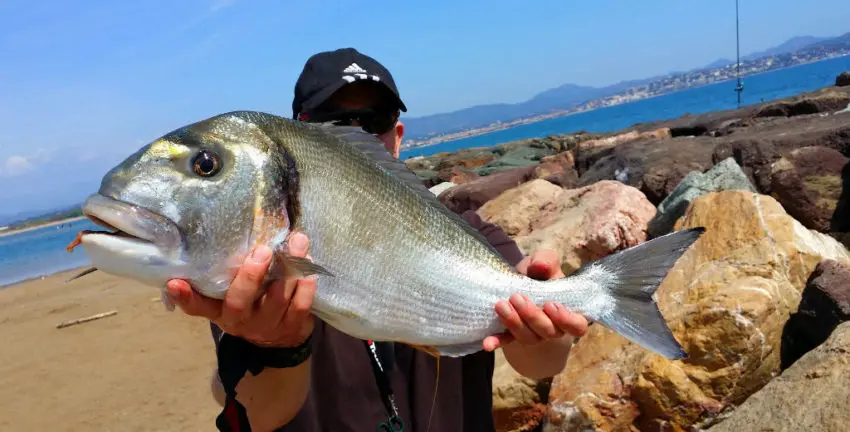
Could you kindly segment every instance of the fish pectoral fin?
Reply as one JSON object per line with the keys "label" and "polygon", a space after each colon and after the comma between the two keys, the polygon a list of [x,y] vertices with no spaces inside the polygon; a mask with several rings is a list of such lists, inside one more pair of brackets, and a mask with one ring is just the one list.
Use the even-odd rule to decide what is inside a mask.
{"label": "fish pectoral fin", "polygon": [[268,272],[267,278],[272,280],[277,279],[284,279],[293,277],[300,278],[316,274],[334,277],[332,273],[320,265],[315,263],[308,259],[294,256],[282,251],[275,251],[272,263]]}

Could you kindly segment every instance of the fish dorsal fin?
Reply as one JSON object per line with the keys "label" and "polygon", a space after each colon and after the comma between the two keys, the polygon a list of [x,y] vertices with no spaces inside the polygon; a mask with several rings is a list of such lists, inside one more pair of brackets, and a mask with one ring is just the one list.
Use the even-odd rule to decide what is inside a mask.
{"label": "fish dorsal fin", "polygon": [[461,226],[465,231],[487,247],[509,267],[510,267],[499,252],[493,247],[481,233],[461,217],[449,209],[426,187],[415,173],[402,161],[393,157],[385,147],[383,142],[373,135],[356,126],[340,126],[329,123],[319,123],[329,133],[343,142],[357,149],[375,163],[379,169],[402,181],[405,186],[417,194],[430,206]]}

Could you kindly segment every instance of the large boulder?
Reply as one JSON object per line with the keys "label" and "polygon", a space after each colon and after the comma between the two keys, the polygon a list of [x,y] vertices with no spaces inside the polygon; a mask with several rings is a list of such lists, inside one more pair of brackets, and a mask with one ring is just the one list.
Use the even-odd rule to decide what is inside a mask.
{"label": "large boulder", "polygon": [[712,154],[712,162],[715,164],[730,157],[734,158],[736,162],[744,171],[757,191],[764,194],[770,194],[772,189],[771,182],[771,164],[782,157],[771,142],[761,139],[748,139],[744,138],[731,141],[722,141],[714,147]]}
{"label": "large boulder", "polygon": [[536,166],[525,166],[502,171],[453,187],[440,194],[439,198],[442,203],[457,213],[462,213],[469,210],[476,210],[489,201],[495,198],[507,190],[516,187],[533,179],[538,171]]}
{"label": "large boulder", "polygon": [[715,145],[714,137],[697,137],[695,138],[678,138],[658,140],[643,140],[628,142],[612,148],[611,153],[595,162],[588,170],[580,175],[578,186],[587,186],[603,180],[616,180],[641,190],[654,205],[660,204],[689,172],[696,171],[704,172],[712,167],[712,151]]}
{"label": "large boulder", "polygon": [[789,213],[808,228],[823,232],[831,232],[832,220],[843,190],[842,171],[850,160],[836,150],[823,147],[803,147],[789,152],[787,156],[773,163],[771,170],[772,193]]}
{"label": "large boulder", "polygon": [[827,431],[846,431],[850,422],[850,354],[850,322],[839,326],[824,343],[798,360],[795,364],[741,404],[729,417],[713,427],[707,428],[708,432],[766,431],[776,432]]}
{"label": "large boulder", "polygon": [[824,342],[837,326],[843,322],[850,320],[850,268],[836,261],[826,260],[818,264],[808,280],[797,311],[792,314],[784,327],[781,350],[781,366],[783,370],[789,367],[802,356]]}
{"label": "large boulder", "polygon": [[655,130],[641,132],[635,131],[631,131],[607,137],[584,141],[576,145],[573,151],[575,155],[577,171],[581,174],[588,170],[597,161],[603,157],[609,155],[615,147],[622,144],[639,140],[659,140],[671,137],[669,128],[660,128]]}
{"label": "large boulder", "polygon": [[670,232],[678,218],[682,216],[692,201],[698,197],[710,192],[717,192],[725,190],[743,190],[756,192],[748,178],[732,157],[730,157],[721,161],[705,173],[694,171],[687,175],[671,193],[657,208],[657,214],[650,223],[648,229],[650,236],[656,237]]}
{"label": "large boulder", "polygon": [[526,255],[543,248],[553,249],[559,252],[564,273],[569,274],[585,263],[601,258],[614,252],[643,242],[646,238],[646,226],[656,211],[654,206],[635,188],[613,181],[604,181],[578,189],[564,189],[542,179],[536,179],[506,191],[483,205],[478,211],[482,219],[500,226],[518,245]]}
{"label": "large boulder", "polygon": [[808,114],[827,113],[838,111],[844,109],[850,102],[850,97],[847,93],[834,91],[812,95],[806,95],[799,97],[795,97],[766,105],[759,109],[755,114],[756,117],[767,117],[780,116],[789,117]]}
{"label": "large boulder", "polygon": [[826,258],[850,264],[850,253],[833,238],[807,229],[787,214],[774,198],[747,191],[710,192],[695,199],[675,228],[706,227],[706,232],[679,260],[659,287],[656,298],[663,315],[689,357],[683,360],[669,360],[634,344],[602,326],[594,325],[574,347],[564,371],[553,380],[547,417],[547,431],[577,430],[571,425],[580,424],[586,429],[625,430],[635,427],[642,431],[685,430],[713,420],[760,389],[780,372],[780,344],[783,325],[800,300],[800,293],[815,266]]}
{"label": "large boulder", "polygon": [[843,72],[837,76],[835,82],[835,86],[839,87],[846,86],[850,86],[850,72]]}
{"label": "large boulder", "polygon": [[502,350],[497,350],[495,354],[495,361],[493,377],[493,414],[497,432],[527,432],[535,430],[541,422],[545,414],[548,391],[548,380],[537,381],[526,377],[515,371],[507,361]]}

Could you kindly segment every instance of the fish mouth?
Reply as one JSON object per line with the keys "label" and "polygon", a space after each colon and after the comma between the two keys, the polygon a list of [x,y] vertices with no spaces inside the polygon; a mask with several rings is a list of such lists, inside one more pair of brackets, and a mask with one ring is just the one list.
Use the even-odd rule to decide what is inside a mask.
{"label": "fish mouth", "polygon": [[179,247],[182,241],[182,237],[179,229],[173,221],[161,215],[136,205],[97,193],[88,197],[81,208],[83,213],[91,222],[109,231],[93,230],[84,230],[78,233],[76,239],[65,248],[70,252],[88,236],[108,236],[123,243],[145,244],[165,249],[173,249]]}

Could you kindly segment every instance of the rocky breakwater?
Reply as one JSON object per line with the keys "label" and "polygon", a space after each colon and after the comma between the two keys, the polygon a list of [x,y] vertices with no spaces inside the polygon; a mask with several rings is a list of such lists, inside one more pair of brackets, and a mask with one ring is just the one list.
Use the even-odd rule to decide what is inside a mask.
{"label": "rocky breakwater", "polygon": [[768,196],[748,191],[710,192],[695,199],[673,229],[701,226],[708,228],[705,234],[679,261],[659,288],[656,299],[671,328],[689,356],[686,360],[670,361],[633,344],[601,326],[594,326],[574,348],[566,369],[552,384],[546,430],[580,430],[587,427],[606,430],[628,430],[633,426],[641,430],[681,430],[692,426],[710,424],[765,385],[780,371],[780,350],[783,326],[799,303],[806,280],[820,261],[828,258],[850,264],[850,253],[833,238],[807,229],[785,212],[776,200]]}
{"label": "rocky breakwater", "polygon": [[[566,274],[586,263],[676,229],[703,226],[708,231],[679,261],[656,293],[659,307],[690,357],[671,362],[629,342],[597,324],[574,347],[565,370],[551,380],[535,381],[521,377],[500,361],[494,380],[494,413],[500,431],[687,430],[724,427],[724,418],[732,425],[749,424],[761,407],[799,411],[783,413],[803,425],[815,424],[801,410],[813,410],[813,405],[780,403],[801,376],[847,376],[830,370],[836,363],[822,352],[842,340],[836,326],[848,317],[850,252],[842,242],[850,231],[849,205],[850,111],[839,108],[850,88],[836,86],[787,99],[733,110],[640,125],[610,134],[577,134],[514,142],[495,147],[407,160],[423,182],[437,192],[441,201],[457,211],[476,210],[483,219],[500,225],[527,254],[544,247],[558,250]],[[773,104],[789,108],[785,111],[765,108]]]}

